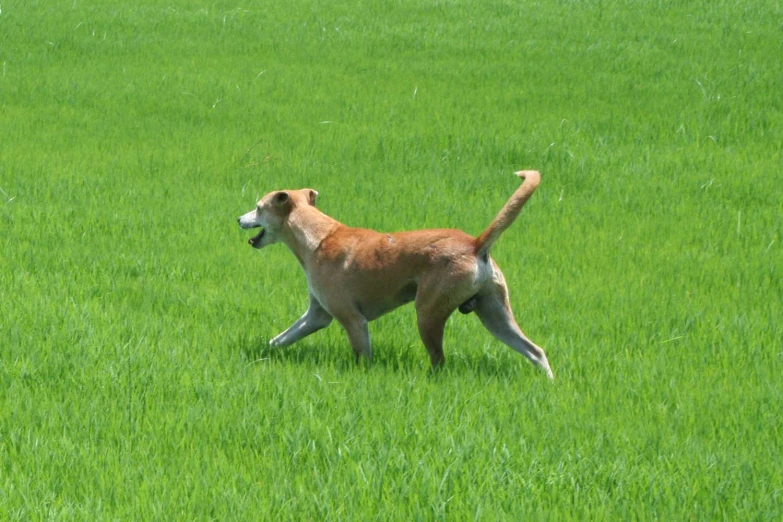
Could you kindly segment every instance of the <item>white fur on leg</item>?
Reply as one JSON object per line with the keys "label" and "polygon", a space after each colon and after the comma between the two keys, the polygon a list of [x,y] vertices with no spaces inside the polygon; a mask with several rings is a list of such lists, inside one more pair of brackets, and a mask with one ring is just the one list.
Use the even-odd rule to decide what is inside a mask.
{"label": "white fur on leg", "polygon": [[306,313],[301,317],[290,327],[286,330],[270,340],[269,345],[273,347],[286,346],[292,344],[301,339],[329,325],[333,318],[312,298],[311,303]]}

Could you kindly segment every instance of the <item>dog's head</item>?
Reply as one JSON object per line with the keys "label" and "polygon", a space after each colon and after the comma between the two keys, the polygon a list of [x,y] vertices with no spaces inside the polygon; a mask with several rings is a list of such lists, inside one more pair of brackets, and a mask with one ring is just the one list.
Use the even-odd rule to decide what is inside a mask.
{"label": "dog's head", "polygon": [[248,229],[261,227],[263,229],[257,234],[249,239],[248,243],[254,248],[259,249],[279,241],[281,235],[287,224],[288,217],[295,208],[302,205],[309,205],[314,206],[318,192],[311,189],[303,189],[299,190],[288,190],[271,192],[259,200],[255,209],[239,217],[238,221],[241,228]]}

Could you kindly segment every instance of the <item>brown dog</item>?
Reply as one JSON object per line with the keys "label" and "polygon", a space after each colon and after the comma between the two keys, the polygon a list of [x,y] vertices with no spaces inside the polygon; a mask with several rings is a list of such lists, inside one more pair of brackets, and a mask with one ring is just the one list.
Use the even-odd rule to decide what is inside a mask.
{"label": "brown dog", "polygon": [[290,327],[269,342],[273,346],[289,345],[329,325],[334,317],[344,327],[356,356],[371,359],[372,351],[367,323],[408,302],[415,301],[418,328],[434,368],[444,363],[442,343],[445,322],[457,308],[463,313],[475,311],[484,326],[496,337],[543,369],[551,380],[553,375],[544,351],[522,334],[512,314],[504,275],[489,255],[489,250],[505,229],[511,225],[540,182],[538,171],[522,171],[515,173],[524,181],[486,230],[476,238],[456,229],[437,229],[384,234],[370,230],[347,227],[315,208],[317,192],[311,189],[270,192],[258,202],[256,208],[238,219],[240,226],[245,229],[263,227],[260,233],[249,240],[250,245],[258,249],[277,242],[286,243],[304,269],[309,289],[309,307],[305,314]]}

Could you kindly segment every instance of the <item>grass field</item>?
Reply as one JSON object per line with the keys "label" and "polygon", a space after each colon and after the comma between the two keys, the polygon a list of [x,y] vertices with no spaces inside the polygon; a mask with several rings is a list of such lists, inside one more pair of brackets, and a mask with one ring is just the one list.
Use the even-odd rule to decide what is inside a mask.
{"label": "grass field", "polygon": [[[783,384],[783,157],[783,8],[779,1],[533,1],[475,0],[245,2],[6,0],[0,3],[0,520],[780,520],[783,515]],[[388,231],[451,226],[478,235],[518,185],[511,172],[523,168],[540,169],[543,184],[492,252],[507,277],[517,318],[526,334],[546,349],[556,377],[554,383],[486,332],[475,316],[455,315],[446,327],[446,370],[432,376],[410,306],[371,323],[375,360],[369,368],[357,367],[343,332],[336,324],[287,349],[268,350],[267,341],[290,325],[306,308],[306,283],[296,260],[282,245],[254,252],[235,219],[273,189],[311,187],[320,191],[319,208],[346,224]]]}

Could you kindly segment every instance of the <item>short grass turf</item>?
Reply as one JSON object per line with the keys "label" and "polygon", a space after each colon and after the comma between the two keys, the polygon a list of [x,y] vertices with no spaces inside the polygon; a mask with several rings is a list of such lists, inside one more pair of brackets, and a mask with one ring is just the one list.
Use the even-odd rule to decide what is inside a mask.
{"label": "short grass turf", "polygon": [[[0,520],[777,520],[783,516],[781,453],[783,338],[783,200],[781,190],[783,12],[779,1],[452,1],[124,2],[10,0],[0,3]],[[376,359],[369,367],[356,366],[343,332],[335,325],[287,349],[269,350],[267,342],[305,311],[307,284],[285,246],[251,251],[235,219],[273,189],[311,187],[320,191],[319,207],[344,223],[387,231],[449,226],[480,234],[518,184],[511,172],[524,167],[541,170],[542,186],[492,251],[509,281],[513,308],[524,331],[547,350],[557,379],[552,385],[524,359],[489,336],[474,316],[454,316],[446,328],[446,370],[431,376],[409,307],[371,324]]]}

